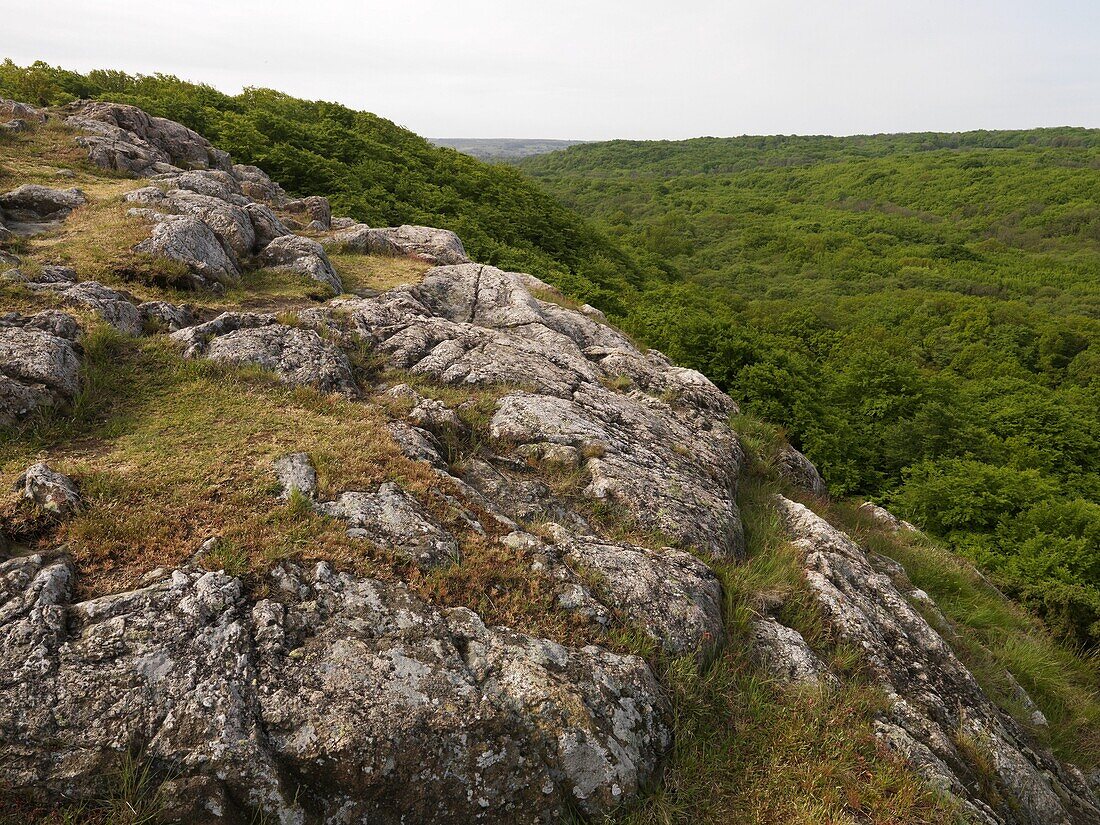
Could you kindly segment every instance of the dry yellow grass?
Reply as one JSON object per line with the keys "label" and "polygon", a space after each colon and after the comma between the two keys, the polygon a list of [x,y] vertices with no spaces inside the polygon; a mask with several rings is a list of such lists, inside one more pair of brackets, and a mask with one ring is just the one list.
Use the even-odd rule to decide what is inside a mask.
{"label": "dry yellow grass", "polygon": [[329,256],[343,283],[346,292],[353,293],[361,289],[385,290],[401,285],[419,283],[431,265],[412,257],[373,256],[335,252],[331,252]]}

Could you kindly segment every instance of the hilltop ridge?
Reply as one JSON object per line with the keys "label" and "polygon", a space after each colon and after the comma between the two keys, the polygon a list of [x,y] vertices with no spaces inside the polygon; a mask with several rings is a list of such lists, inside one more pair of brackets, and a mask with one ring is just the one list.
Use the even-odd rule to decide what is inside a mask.
{"label": "hilltop ridge", "polygon": [[[19,482],[3,503],[7,561],[0,562],[0,658],[15,679],[0,686],[0,774],[10,810],[43,813],[71,802],[102,818],[105,776],[130,776],[125,803],[165,822],[546,821],[661,815],[712,818],[749,806],[760,821],[882,814],[906,822],[1088,823],[1100,816],[1095,778],[1053,754],[1091,755],[1060,737],[1089,730],[1092,693],[1042,709],[967,629],[908,577],[932,556],[956,589],[1011,617],[1013,638],[1050,642],[966,566],[939,556],[927,538],[874,506],[851,513],[829,499],[815,466],[698,372],[638,345],[595,309],[535,276],[476,262],[459,234],[426,226],[375,227],[337,214],[325,195],[288,192],[258,166],[242,165],[186,126],[120,103],[82,101],[53,109],[1,102],[0,218],[6,225],[0,346],[5,474]],[[738,762],[745,755],[774,765],[774,779]],[[1066,669],[1087,684],[1089,665],[1067,658]],[[752,717],[765,711],[765,730],[754,736]]]}

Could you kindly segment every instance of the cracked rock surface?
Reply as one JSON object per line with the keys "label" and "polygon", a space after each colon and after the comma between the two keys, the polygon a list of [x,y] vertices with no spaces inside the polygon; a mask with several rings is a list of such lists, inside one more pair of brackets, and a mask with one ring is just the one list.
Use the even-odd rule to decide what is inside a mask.
{"label": "cracked rock surface", "polygon": [[178,570],[143,589],[79,603],[70,602],[73,573],[67,562],[30,555],[0,564],[0,619],[6,654],[19,663],[0,685],[0,731],[20,730],[21,738],[0,740],[4,779],[15,787],[42,785],[64,795],[93,794],[97,773],[108,768],[112,754],[141,746],[147,755],[174,766],[174,782],[200,777],[203,796],[227,801],[219,821],[234,821],[249,808],[284,823],[435,821],[461,822],[558,821],[569,805],[596,817],[654,780],[670,736],[664,694],[643,660],[590,647],[573,649],[499,628],[488,628],[468,609],[434,609],[399,587],[340,574],[321,563],[310,574],[290,564],[272,571],[269,597],[250,605],[238,580],[222,573]]}
{"label": "cracked rock surface", "polygon": [[[862,649],[869,668],[891,701],[889,711],[876,723],[876,731],[884,743],[915,765],[933,785],[956,797],[972,817],[981,822],[1038,825],[1042,823],[1091,823],[1100,821],[1096,798],[1079,775],[1064,768],[1048,751],[1030,742],[1017,723],[999,710],[989,699],[947,643],[898,590],[889,576],[875,572],[865,552],[851,539],[804,506],[780,497],[777,502],[796,546],[805,554],[806,578],[833,630],[845,641]],[[982,795],[980,778],[963,751],[970,742],[988,754],[996,785],[996,795]]]}

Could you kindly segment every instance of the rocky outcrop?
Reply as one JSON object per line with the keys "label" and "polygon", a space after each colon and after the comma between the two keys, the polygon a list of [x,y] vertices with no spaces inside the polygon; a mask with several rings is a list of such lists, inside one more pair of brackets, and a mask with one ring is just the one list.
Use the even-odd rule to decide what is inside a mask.
{"label": "rocky outcrop", "polygon": [[54,189],[35,184],[27,184],[0,195],[0,224],[8,235],[32,235],[54,227],[75,209],[87,201],[82,191],[75,188],[64,190]]}
{"label": "rocky outcrop", "polygon": [[307,276],[325,286],[328,296],[337,295],[343,292],[343,286],[320,243],[300,236],[286,235],[272,240],[263,250],[257,261],[264,265],[279,269],[293,271]]}
{"label": "rocky outcrop", "polygon": [[349,252],[364,254],[389,255],[405,255],[418,258],[434,265],[449,265],[469,263],[465,248],[456,234],[450,231],[419,226],[403,225],[399,227],[381,228],[370,228],[362,223],[335,233],[329,242]]}
{"label": "rocky outcrop", "polygon": [[308,574],[292,566],[275,569],[268,584],[272,596],[250,605],[238,580],[217,572],[176,571],[140,590],[72,604],[72,569],[65,560],[31,556],[0,563],[0,622],[14,669],[0,685],[0,731],[20,731],[19,738],[0,737],[0,771],[10,788],[46,787],[66,796],[87,797],[98,793],[97,777],[122,754],[136,748],[195,795],[225,804],[216,815],[207,808],[207,821],[244,821],[253,811],[283,823],[352,821],[555,822],[570,808],[598,817],[654,780],[670,736],[663,692],[642,660],[589,647],[578,650],[483,624],[467,609],[436,610],[399,587],[337,573],[323,563]]}
{"label": "rocky outcrop", "polygon": [[54,333],[56,329],[28,324],[0,327],[0,425],[9,426],[36,410],[70,401],[80,389],[80,361],[73,340]]}
{"label": "rocky outcrop", "polygon": [[182,345],[187,357],[200,357],[224,363],[253,366],[275,373],[284,382],[300,386],[310,386],[322,391],[354,396],[359,393],[347,355],[324,340],[314,330],[291,327],[278,323],[274,316],[245,313],[224,313],[211,321],[181,330],[171,335],[172,339]]}
{"label": "rocky outcrop", "polygon": [[[529,443],[572,447],[583,457],[584,491],[588,498],[623,508],[624,515],[646,529],[661,531],[673,542],[723,555],[736,555],[744,542],[733,493],[743,454],[726,420],[735,407],[732,401],[698,373],[673,366],[657,352],[641,353],[620,333],[584,315],[534,298],[529,290],[532,278],[470,264],[432,269],[418,286],[397,288],[374,298],[336,300],[329,307],[300,313],[304,322],[328,327],[334,335],[365,340],[394,367],[457,386],[526,387],[503,395],[489,424],[489,437],[507,451]],[[609,387],[629,375],[629,393]]]}
{"label": "rocky outcrop", "polygon": [[459,560],[459,546],[453,536],[434,523],[415,500],[393,482],[383,483],[376,491],[342,493],[336,500],[319,504],[317,510],[322,514],[345,521],[349,526],[348,535],[355,538],[369,539],[401,556],[427,567]]}
{"label": "rocky outcrop", "polygon": [[[1065,769],[987,698],[975,679],[944,640],[885,575],[876,572],[862,549],[852,540],[802,505],[779,497],[778,504],[796,546],[804,553],[807,580],[829,624],[840,639],[862,650],[870,672],[885,691],[890,703],[888,713],[875,725],[879,737],[944,792],[953,795],[978,822],[1032,825],[1047,823],[1091,823],[1100,821],[1097,799],[1078,775]],[[983,777],[969,754],[976,751],[985,755],[992,777]]]}
{"label": "rocky outcrop", "polygon": [[230,170],[232,166],[226,153],[215,148],[203,137],[179,123],[149,115],[137,107],[101,101],[83,101],[69,107],[66,123],[78,131],[77,143],[87,149],[91,160],[102,167],[139,176],[196,168]]}

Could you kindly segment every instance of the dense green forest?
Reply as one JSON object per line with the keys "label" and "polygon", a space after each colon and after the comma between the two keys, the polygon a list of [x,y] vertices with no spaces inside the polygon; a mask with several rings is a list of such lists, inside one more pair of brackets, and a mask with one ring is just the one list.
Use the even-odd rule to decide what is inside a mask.
{"label": "dense green forest", "polygon": [[328,194],[337,212],[374,224],[423,223],[457,230],[476,259],[537,274],[604,309],[633,335],[708,374],[757,417],[776,423],[820,466],[834,493],[866,495],[884,502],[976,560],[1000,585],[1028,603],[1066,638],[1093,648],[1100,642],[1100,195],[1100,131],[1077,129],[856,137],[774,137],[590,144],[524,161],[520,169],[488,165],[428,142],[375,115],[258,89],[231,96],[168,76],[134,77],[110,70],[79,74],[39,64],[22,67],[0,63],[0,95],[46,105],[90,96],[131,103],[195,127],[242,162],[259,164],[296,194]]}
{"label": "dense green forest", "polygon": [[780,424],[821,468],[834,493],[867,495],[883,501],[970,556],[1065,636],[1093,647],[1100,639],[1100,238],[1100,130],[1048,130],[855,137],[777,137],[593,144],[526,160],[521,165],[564,201],[592,219],[663,274],[648,280],[624,321],[629,328],[680,361],[703,370],[759,417]]}

